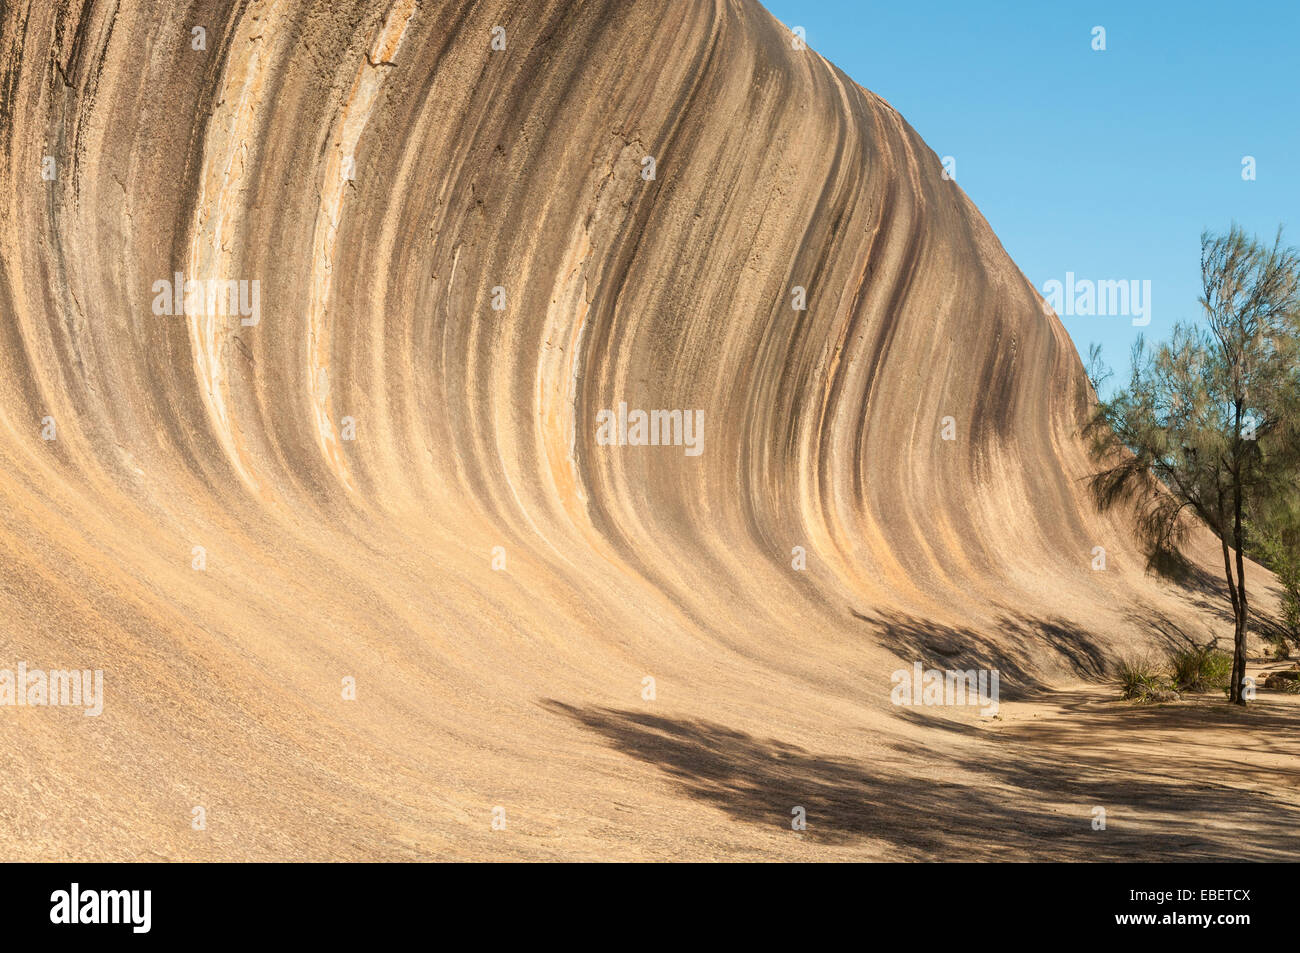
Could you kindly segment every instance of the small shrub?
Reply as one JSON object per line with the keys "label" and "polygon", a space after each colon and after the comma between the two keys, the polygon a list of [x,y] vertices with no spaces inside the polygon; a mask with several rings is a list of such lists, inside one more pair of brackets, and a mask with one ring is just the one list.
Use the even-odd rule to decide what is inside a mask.
{"label": "small shrub", "polygon": [[1141,702],[1165,701],[1177,696],[1168,676],[1160,665],[1148,655],[1125,658],[1120,661],[1118,671],[1120,688],[1125,699]]}
{"label": "small shrub", "polygon": [[1205,692],[1217,689],[1226,689],[1229,685],[1232,669],[1232,657],[1228,653],[1215,649],[1212,643],[1205,646],[1174,650],[1171,654],[1169,661],[1174,687],[1181,692]]}

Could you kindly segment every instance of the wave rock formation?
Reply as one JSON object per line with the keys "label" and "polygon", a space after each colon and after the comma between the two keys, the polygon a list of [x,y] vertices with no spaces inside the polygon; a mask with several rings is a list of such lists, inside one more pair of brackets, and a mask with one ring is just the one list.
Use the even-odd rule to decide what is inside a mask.
{"label": "wave rock formation", "polygon": [[[1083,481],[1092,468],[1079,432],[1092,396],[1072,342],[936,156],[890,105],[851,81],[750,0],[362,0],[176,4],[146,0],[17,0],[2,7],[0,56],[0,666],[104,671],[103,714],[50,706],[1,708],[0,839],[6,856],[32,859],[812,856],[933,856],[955,847],[1000,849],[953,819],[963,789],[973,811],[1016,801],[1014,777],[997,798],[973,782],[995,759],[967,722],[890,704],[891,672],[914,664],[1000,669],[1004,696],[1098,677],[1123,647],[1149,638],[1151,617],[1197,632],[1208,615],[1183,591],[1146,574],[1143,550],[1121,522],[1095,512]],[[641,409],[653,417],[658,445],[638,446]],[[806,837],[790,831],[797,807],[810,818]]]}

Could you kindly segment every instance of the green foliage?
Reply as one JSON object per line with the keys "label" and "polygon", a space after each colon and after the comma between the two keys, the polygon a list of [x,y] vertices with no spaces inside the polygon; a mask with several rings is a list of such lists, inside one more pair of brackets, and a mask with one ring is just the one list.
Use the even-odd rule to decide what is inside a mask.
{"label": "green foliage", "polygon": [[[1300,645],[1300,486],[1296,486],[1291,494],[1280,494],[1263,513],[1252,521],[1257,545],[1255,554],[1260,561],[1275,573],[1282,590],[1282,624],[1286,638]],[[1288,654],[1284,643],[1278,643],[1279,657],[1286,658]]]}
{"label": "green foliage", "polygon": [[1203,647],[1195,647],[1175,650],[1170,655],[1169,663],[1174,687],[1181,692],[1204,692],[1216,689],[1228,689],[1233,663],[1232,656],[1208,645]]}
{"label": "green foliage", "polygon": [[1124,699],[1145,703],[1169,700],[1176,697],[1172,683],[1163,666],[1149,655],[1138,655],[1121,659],[1118,669],[1119,683]]}
{"label": "green foliage", "polygon": [[[1093,454],[1103,468],[1092,476],[1091,489],[1103,510],[1124,504],[1135,512],[1136,528],[1148,544],[1151,567],[1163,570],[1188,568],[1179,551],[1194,514],[1222,540],[1225,576],[1236,625],[1234,671],[1229,678],[1231,700],[1240,702],[1249,611],[1244,574],[1244,551],[1257,548],[1246,535],[1257,514],[1276,514],[1280,500],[1295,500],[1300,468],[1300,252],[1281,245],[1281,229],[1271,247],[1252,239],[1235,225],[1225,235],[1202,234],[1202,321],[1176,324],[1170,339],[1150,348],[1140,336],[1134,346],[1130,381],[1109,400],[1099,402],[1087,427]],[[1087,366],[1090,380],[1102,380],[1095,348]],[[1279,566],[1291,557],[1278,555]]]}
{"label": "green foliage", "polygon": [[[1235,518],[1235,491],[1249,489],[1261,497],[1294,476],[1300,433],[1295,416],[1300,375],[1300,255],[1276,241],[1272,249],[1252,241],[1234,226],[1227,236],[1202,236],[1203,324],[1176,324],[1170,339],[1151,348],[1140,335],[1133,347],[1131,381],[1109,401],[1100,402],[1088,429],[1096,456],[1112,464],[1093,478],[1092,486],[1099,502],[1108,507],[1124,499],[1140,499],[1146,506],[1143,528],[1155,550],[1174,549],[1185,526],[1179,516],[1190,509],[1220,536],[1232,537]],[[1090,373],[1098,375],[1096,353],[1090,353]]]}

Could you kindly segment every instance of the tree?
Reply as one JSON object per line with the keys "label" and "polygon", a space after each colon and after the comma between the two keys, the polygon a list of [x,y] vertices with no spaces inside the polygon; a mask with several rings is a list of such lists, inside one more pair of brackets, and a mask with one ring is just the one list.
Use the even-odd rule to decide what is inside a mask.
{"label": "tree", "polygon": [[1274,499],[1294,486],[1300,449],[1295,415],[1300,385],[1300,254],[1283,244],[1280,228],[1271,247],[1252,239],[1234,224],[1226,235],[1201,235],[1202,321],[1176,326],[1170,340],[1150,350],[1140,336],[1134,347],[1130,383],[1109,400],[1099,402],[1088,427],[1096,457],[1107,462],[1091,479],[1091,488],[1103,510],[1128,500],[1136,506],[1139,530],[1151,546],[1152,564],[1184,564],[1178,548],[1190,524],[1185,513],[1190,510],[1219,537],[1234,622],[1234,648],[1229,700],[1242,705],[1250,611],[1245,576],[1245,513],[1266,512]]}

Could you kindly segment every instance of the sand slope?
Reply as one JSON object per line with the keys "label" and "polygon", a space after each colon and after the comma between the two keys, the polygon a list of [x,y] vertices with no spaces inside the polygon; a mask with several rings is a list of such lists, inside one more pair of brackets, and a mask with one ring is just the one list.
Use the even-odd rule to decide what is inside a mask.
{"label": "sand slope", "polygon": [[[0,853],[9,858],[483,858],[1095,856],[1185,849],[1156,818],[1190,771],[1149,780],[1178,723],[1145,727],[1101,775],[1094,759],[1067,775],[1069,740],[1129,726],[1088,687],[1128,647],[1228,631],[1211,573],[1189,590],[1147,576],[1142,551],[1121,522],[1094,512],[1082,481],[1091,468],[1078,432],[1090,396],[1074,346],[938,158],[892,108],[806,49],[752,2],[246,2],[19,2],[0,13],[0,665],[104,670],[103,716],[60,708],[0,708]],[[999,668],[1006,698],[1066,684],[1092,701],[1039,701],[1061,730],[1046,736],[1028,720],[892,706],[890,672],[914,662]],[[1276,833],[1241,844],[1240,833],[1297,813],[1294,769],[1268,776],[1272,815],[1231,817],[1240,771],[1225,766],[1222,797],[1178,800],[1186,825],[1210,809],[1237,833],[1200,836],[1194,854],[1277,853]],[[620,407],[703,412],[702,449],[602,445],[597,414]],[[257,324],[229,314],[155,314],[156,281],[258,281]],[[1098,840],[1088,812],[1113,801],[1146,819],[1127,839]],[[1246,718],[1296,734],[1294,706],[1274,700]],[[809,810],[808,832],[789,830],[795,806]],[[206,807],[207,830],[191,829],[193,806]],[[1226,752],[1238,737],[1215,722]]]}

